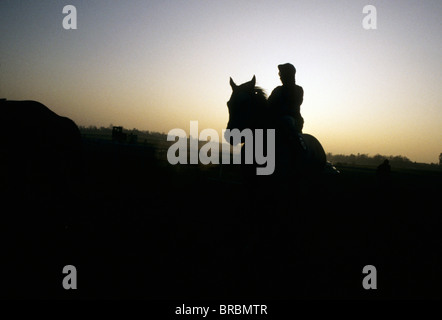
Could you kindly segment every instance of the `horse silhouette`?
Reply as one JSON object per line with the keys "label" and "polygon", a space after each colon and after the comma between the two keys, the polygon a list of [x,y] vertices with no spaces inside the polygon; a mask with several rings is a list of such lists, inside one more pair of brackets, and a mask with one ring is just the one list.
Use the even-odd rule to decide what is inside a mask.
{"label": "horse silhouette", "polygon": [[7,190],[10,195],[15,195],[24,200],[29,196],[39,197],[44,193],[54,195],[69,192],[70,183],[77,178],[80,170],[82,144],[80,131],[75,123],[70,119],[58,115],[41,103],[34,101],[10,101],[3,98],[0,102],[0,111],[3,121],[0,128],[2,142],[1,151],[2,177],[3,188]]}
{"label": "horse silhouette", "polygon": [[[227,129],[237,129],[241,131],[248,128],[253,131],[256,129],[275,129],[276,134],[275,157],[275,177],[284,179],[296,176],[306,176],[323,172],[326,168],[326,155],[323,148],[318,140],[314,136],[307,134],[299,134],[300,143],[297,149],[280,128],[279,122],[275,111],[270,108],[267,99],[266,95],[262,88],[256,86],[256,79],[254,75],[251,81],[238,85],[230,77],[230,84],[232,88],[232,94],[228,102],[229,118]],[[250,177],[254,174],[256,165],[243,165],[245,178]],[[232,138],[228,142],[232,144]],[[243,154],[244,148],[241,149]]]}
{"label": "horse silhouette", "polygon": [[[2,205],[0,241],[3,261],[0,267],[0,273],[9,275],[3,280],[0,296],[22,296],[44,297],[56,294],[55,287],[46,285],[52,281],[53,266],[67,258],[66,253],[72,254],[71,248],[77,243],[79,235],[74,231],[79,212],[83,209],[80,185],[83,176],[82,155],[82,142],[80,132],[76,124],[70,119],[58,115],[42,104],[35,101],[12,101],[0,99],[0,111],[2,122],[0,126],[0,200]],[[22,289],[26,284],[22,275],[26,268],[31,268],[35,276],[36,285],[24,294]]]}

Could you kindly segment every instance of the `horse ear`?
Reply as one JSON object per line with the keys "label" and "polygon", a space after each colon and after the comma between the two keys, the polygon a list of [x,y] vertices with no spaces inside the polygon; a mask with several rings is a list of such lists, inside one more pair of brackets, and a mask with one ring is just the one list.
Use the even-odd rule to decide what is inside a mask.
{"label": "horse ear", "polygon": [[237,88],[237,86],[234,82],[232,78],[230,76],[230,86],[232,87],[232,91],[233,90]]}
{"label": "horse ear", "polygon": [[253,88],[255,87],[256,83],[256,79],[255,75],[254,75],[251,81],[251,84]]}

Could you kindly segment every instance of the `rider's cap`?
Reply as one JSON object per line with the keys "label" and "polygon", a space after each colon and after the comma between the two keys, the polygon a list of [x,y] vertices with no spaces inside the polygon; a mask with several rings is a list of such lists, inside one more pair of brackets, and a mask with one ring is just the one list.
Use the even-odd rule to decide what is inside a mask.
{"label": "rider's cap", "polygon": [[288,63],[284,64],[277,65],[280,72],[280,74],[289,76],[293,76],[296,74],[296,70],[294,66],[292,64]]}

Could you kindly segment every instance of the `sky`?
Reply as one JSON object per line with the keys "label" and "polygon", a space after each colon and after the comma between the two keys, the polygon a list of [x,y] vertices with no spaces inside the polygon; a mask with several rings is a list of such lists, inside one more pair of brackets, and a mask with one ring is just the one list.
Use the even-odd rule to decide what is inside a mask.
{"label": "sky", "polygon": [[[300,109],[305,121],[303,132],[317,136],[326,151],[336,154],[364,153],[368,154],[401,155],[418,162],[436,163],[442,150],[442,21],[442,2],[438,0],[369,1],[365,0],[283,0],[279,1],[243,0],[161,0],[156,1],[76,0],[43,0],[37,1],[1,0],[0,8],[0,97],[12,100],[38,100],[60,115],[68,116],[79,125],[90,126],[122,125],[126,128],[166,132],[178,127],[189,133],[190,121],[198,120],[199,129],[212,128],[221,133],[228,121],[227,103],[231,95],[230,76],[238,84],[248,81],[256,74],[257,84],[269,93],[280,84],[277,65],[290,61],[297,69],[296,81],[304,90],[304,102]],[[68,13],[62,13],[66,4],[76,7],[77,29],[65,29],[62,24]],[[376,7],[376,29],[365,29],[362,23],[367,14],[362,11],[367,4]]]}

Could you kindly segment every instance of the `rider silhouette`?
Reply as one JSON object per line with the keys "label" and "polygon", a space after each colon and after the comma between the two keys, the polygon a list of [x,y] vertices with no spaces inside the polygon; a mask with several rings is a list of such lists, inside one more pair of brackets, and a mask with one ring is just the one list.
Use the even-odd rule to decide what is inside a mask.
{"label": "rider silhouette", "polygon": [[276,116],[278,122],[284,133],[288,136],[290,140],[296,143],[300,143],[305,150],[305,148],[298,134],[302,132],[304,121],[300,112],[300,107],[303,101],[304,92],[302,87],[297,85],[295,79],[296,69],[291,63],[278,65],[280,80],[281,78],[282,86],[275,87],[268,100],[270,105]]}

